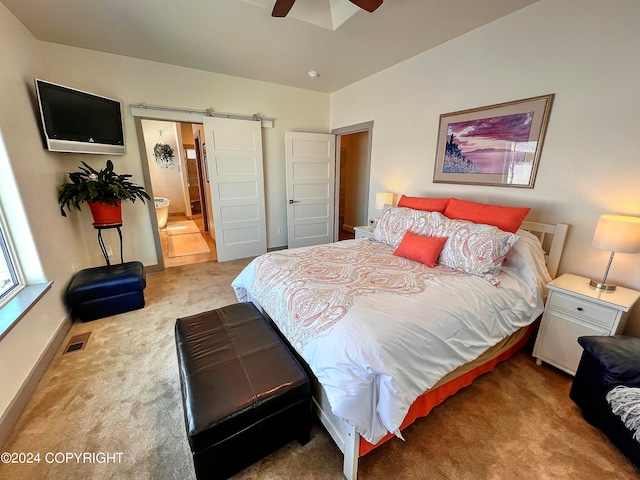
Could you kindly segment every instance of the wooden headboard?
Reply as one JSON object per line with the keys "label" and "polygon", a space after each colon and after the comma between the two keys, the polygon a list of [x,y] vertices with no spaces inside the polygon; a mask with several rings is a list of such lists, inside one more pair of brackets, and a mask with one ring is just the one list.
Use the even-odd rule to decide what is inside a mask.
{"label": "wooden headboard", "polygon": [[552,278],[556,277],[557,272],[569,227],[567,224],[548,224],[524,221],[520,228],[530,232],[538,237],[545,253],[545,257],[547,262],[547,268]]}

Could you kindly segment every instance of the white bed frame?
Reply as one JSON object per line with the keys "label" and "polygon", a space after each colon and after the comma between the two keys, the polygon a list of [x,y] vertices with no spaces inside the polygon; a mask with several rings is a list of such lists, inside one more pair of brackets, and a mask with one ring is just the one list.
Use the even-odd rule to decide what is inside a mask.
{"label": "white bed frame", "polygon": [[[313,403],[314,411],[322,423],[344,455],[343,472],[347,480],[356,480],[357,476],[360,442],[360,435],[356,432],[355,427],[333,414],[323,388],[318,382],[314,382]],[[538,237],[546,253],[547,268],[551,276],[555,279],[568,230],[568,224],[547,224],[524,221],[521,228],[534,234]]]}

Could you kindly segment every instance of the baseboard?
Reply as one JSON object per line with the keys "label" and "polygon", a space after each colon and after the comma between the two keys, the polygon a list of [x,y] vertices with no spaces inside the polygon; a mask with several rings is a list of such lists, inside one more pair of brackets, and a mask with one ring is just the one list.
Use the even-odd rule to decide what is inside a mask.
{"label": "baseboard", "polygon": [[156,264],[152,265],[146,265],[144,266],[144,270],[145,274],[149,274],[158,273],[164,271],[165,269],[164,265]]}
{"label": "baseboard", "polygon": [[62,323],[34,366],[18,392],[0,419],[0,446],[5,443],[12,429],[17,422],[29,401],[45,372],[64,340],[72,325],[72,321],[69,314]]}

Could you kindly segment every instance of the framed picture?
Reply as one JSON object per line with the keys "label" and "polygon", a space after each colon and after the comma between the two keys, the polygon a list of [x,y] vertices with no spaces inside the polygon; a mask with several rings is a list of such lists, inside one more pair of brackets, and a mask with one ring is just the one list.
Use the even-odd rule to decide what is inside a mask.
{"label": "framed picture", "polygon": [[547,95],[467,110],[444,114],[440,118],[434,174],[434,183],[446,183],[533,188],[554,94]]}

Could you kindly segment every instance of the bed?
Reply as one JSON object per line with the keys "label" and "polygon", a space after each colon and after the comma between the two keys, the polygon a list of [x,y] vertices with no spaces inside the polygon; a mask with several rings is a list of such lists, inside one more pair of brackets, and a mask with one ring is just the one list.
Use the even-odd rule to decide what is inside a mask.
{"label": "bed", "polygon": [[[556,273],[568,226],[523,222],[524,214],[510,233],[488,224],[457,218],[448,218],[443,212],[386,206],[376,227],[373,238],[341,241],[336,243],[268,253],[253,260],[232,283],[239,301],[253,301],[271,320],[309,368],[314,380],[314,407],[319,418],[344,455],[343,473],[348,480],[357,478],[358,458],[394,436],[402,437],[402,430],[442,401],[523,347],[530,337],[535,321],[543,311],[546,284]],[[440,246],[422,258],[437,238]],[[409,245],[409,238],[421,243]]]}

